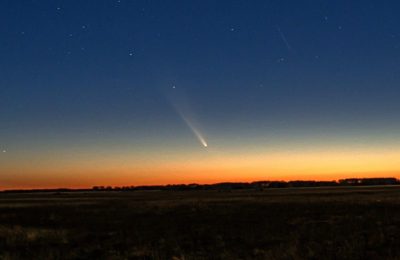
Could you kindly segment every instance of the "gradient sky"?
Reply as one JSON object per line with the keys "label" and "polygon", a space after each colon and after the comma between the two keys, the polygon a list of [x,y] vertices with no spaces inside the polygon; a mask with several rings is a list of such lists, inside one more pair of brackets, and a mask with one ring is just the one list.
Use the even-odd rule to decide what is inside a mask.
{"label": "gradient sky", "polygon": [[96,185],[125,185],[233,181],[309,179],[336,179],[346,177],[391,176],[400,177],[400,65],[400,1],[280,1],[207,1],[49,0],[4,0],[0,6],[0,188],[89,187]]}

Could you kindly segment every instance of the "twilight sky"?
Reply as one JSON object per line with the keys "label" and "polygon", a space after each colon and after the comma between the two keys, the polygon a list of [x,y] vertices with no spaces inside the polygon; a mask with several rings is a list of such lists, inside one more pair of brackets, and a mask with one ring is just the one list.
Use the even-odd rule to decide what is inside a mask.
{"label": "twilight sky", "polygon": [[72,0],[4,0],[0,5],[0,188],[89,187],[96,185],[122,185],[291,179],[335,179],[345,177],[389,176],[400,177],[400,105],[400,1],[314,1],[258,1],[234,0],[230,1]]}

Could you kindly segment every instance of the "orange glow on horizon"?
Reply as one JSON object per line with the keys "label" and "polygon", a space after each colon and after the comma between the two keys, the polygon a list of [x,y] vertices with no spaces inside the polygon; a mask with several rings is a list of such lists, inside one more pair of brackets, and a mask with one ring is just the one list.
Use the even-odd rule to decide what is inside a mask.
{"label": "orange glow on horizon", "polygon": [[400,153],[397,149],[377,151],[345,150],[290,152],[260,152],[252,154],[243,154],[229,155],[211,152],[204,156],[182,156],[180,160],[176,155],[173,160],[155,158],[151,160],[143,161],[130,159],[130,155],[121,155],[104,158],[92,158],[92,160],[80,160],[73,158],[73,160],[41,161],[26,162],[16,166],[11,164],[1,170],[7,173],[0,176],[1,189],[28,188],[89,188],[96,185],[111,186],[128,186],[189,183],[246,182],[265,180],[336,180],[341,178],[362,177],[400,177],[400,168],[396,162],[400,162]]}

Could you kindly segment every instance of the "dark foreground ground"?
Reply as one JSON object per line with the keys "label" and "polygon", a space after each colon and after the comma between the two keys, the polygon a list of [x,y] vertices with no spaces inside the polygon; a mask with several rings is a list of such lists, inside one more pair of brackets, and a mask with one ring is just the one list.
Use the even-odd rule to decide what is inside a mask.
{"label": "dark foreground ground", "polygon": [[400,259],[400,186],[362,187],[275,189],[264,191],[234,191],[230,192],[206,191],[159,191],[15,194],[0,194],[0,259]]}

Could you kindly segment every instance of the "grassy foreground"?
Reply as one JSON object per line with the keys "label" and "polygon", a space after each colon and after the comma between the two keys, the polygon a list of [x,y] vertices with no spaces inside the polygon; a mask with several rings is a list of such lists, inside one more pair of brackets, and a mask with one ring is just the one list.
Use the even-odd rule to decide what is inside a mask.
{"label": "grassy foreground", "polygon": [[356,187],[273,189],[263,191],[159,191],[62,193],[0,194],[0,259],[400,259],[400,187],[394,186]]}

